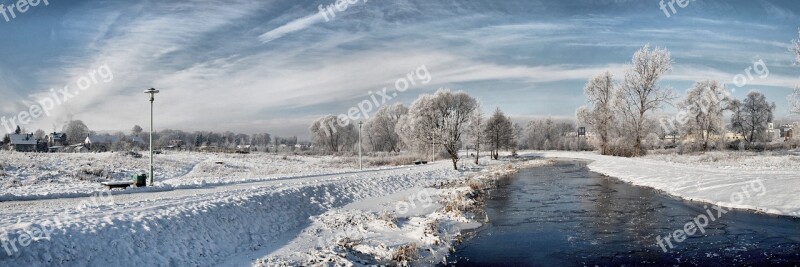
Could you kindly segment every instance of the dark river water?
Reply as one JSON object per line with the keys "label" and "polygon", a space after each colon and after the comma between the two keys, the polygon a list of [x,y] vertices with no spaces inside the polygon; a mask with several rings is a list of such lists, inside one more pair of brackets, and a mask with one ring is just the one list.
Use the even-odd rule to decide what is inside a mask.
{"label": "dark river water", "polygon": [[[667,252],[657,243],[657,236],[667,236],[711,210],[714,217],[719,214],[706,204],[675,199],[651,189],[635,186],[588,171],[584,162],[564,160],[555,166],[522,170],[517,176],[503,180],[499,188],[492,191],[486,203],[486,212],[491,221],[473,233],[472,237],[459,245],[449,259],[450,265],[465,266],[611,266],[625,265],[630,266],[693,265],[708,266],[773,265],[800,266],[800,219],[760,214],[744,211],[729,211],[704,226],[704,235],[695,227],[695,234],[680,242],[671,239],[672,249],[662,240]],[[703,225],[700,218],[697,225]]]}

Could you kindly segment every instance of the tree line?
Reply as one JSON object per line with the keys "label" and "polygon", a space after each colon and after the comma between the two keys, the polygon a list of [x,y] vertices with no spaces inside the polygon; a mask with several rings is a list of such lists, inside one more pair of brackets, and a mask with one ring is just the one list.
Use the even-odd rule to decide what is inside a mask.
{"label": "tree line", "polygon": [[[728,147],[738,149],[761,149],[773,137],[768,133],[770,123],[774,121],[775,104],[768,101],[765,95],[757,90],[750,91],[744,99],[737,99],[731,96],[723,83],[711,80],[698,81],[688,90],[683,98],[679,98],[672,90],[659,84],[662,77],[672,69],[672,60],[668,50],[661,48],[651,48],[647,44],[635,53],[621,80],[617,80],[608,70],[590,79],[584,89],[587,104],[576,111],[578,121],[590,127],[593,136],[592,145],[604,155],[631,156],[645,155],[648,149],[665,146],[663,139],[671,139],[681,152],[704,151]],[[656,119],[652,114],[666,105],[673,105],[680,110],[674,117]],[[789,99],[797,101],[799,93]],[[727,115],[730,119],[728,123],[724,122]]]}
{"label": "tree line", "polygon": [[433,94],[423,94],[408,107],[401,104],[381,107],[372,117],[358,126],[347,123],[332,115],[324,116],[313,122],[309,129],[316,153],[329,153],[352,152],[358,150],[359,127],[361,127],[362,149],[374,152],[399,152],[405,150],[421,156],[437,157],[440,153],[449,158],[456,169],[459,161],[467,156],[460,153],[464,149],[471,150],[476,165],[483,150],[493,159],[499,159],[500,151],[515,151],[519,149],[588,149],[588,145],[575,135],[575,125],[570,123],[556,123],[549,119],[529,122],[527,129],[514,122],[498,108],[486,119],[478,100],[464,92],[441,89]]}
{"label": "tree line", "polygon": [[[155,148],[163,148],[178,144],[183,150],[195,150],[205,146],[211,146],[223,149],[233,149],[241,145],[248,145],[260,151],[269,152],[292,152],[300,150],[305,150],[311,145],[306,142],[300,142],[296,136],[285,137],[273,136],[269,133],[251,134],[237,133],[229,131],[220,132],[206,131],[188,131],[168,129],[153,132],[153,144]],[[137,124],[131,128],[130,132],[98,133],[92,130],[81,120],[70,120],[63,125],[61,132],[65,134],[67,138],[65,145],[76,145],[83,144],[88,136],[115,137],[119,140],[106,149],[114,151],[125,151],[137,148],[137,144],[133,143],[130,137],[140,137],[144,143],[138,146],[145,146],[149,145],[150,134]],[[48,133],[40,129],[35,131],[33,135],[36,140],[46,141]],[[0,144],[6,144],[10,143],[9,135],[5,135]],[[26,133],[26,129],[17,129],[15,134]]]}

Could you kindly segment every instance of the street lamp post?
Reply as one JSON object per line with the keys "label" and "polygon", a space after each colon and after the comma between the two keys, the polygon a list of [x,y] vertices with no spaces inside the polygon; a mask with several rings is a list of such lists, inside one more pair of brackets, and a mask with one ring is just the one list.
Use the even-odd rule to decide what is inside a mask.
{"label": "street lamp post", "polygon": [[363,121],[360,121],[359,124],[359,138],[358,143],[359,161],[359,167],[362,171],[363,169],[362,150],[362,133]]}
{"label": "street lamp post", "polygon": [[153,159],[153,106],[154,98],[155,94],[159,93],[161,91],[151,88],[143,92],[150,95],[149,102],[150,100],[150,123],[149,146],[150,153],[149,176],[149,186],[153,186],[154,182],[153,165],[154,160]]}

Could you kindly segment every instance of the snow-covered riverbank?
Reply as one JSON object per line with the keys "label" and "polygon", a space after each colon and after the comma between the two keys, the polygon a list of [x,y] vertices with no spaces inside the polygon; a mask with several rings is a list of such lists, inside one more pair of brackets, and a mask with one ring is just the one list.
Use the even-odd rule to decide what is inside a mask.
{"label": "snow-covered riverbank", "polygon": [[[703,155],[654,155],[641,158],[625,158],[599,155],[593,152],[530,151],[520,154],[530,156],[541,156],[553,158],[571,158],[592,160],[588,166],[592,171],[620,179],[635,185],[651,187],[677,197],[690,200],[706,202],[723,207],[754,210],[766,213],[791,216],[800,216],[800,161],[800,156],[790,153],[782,155],[753,155],[747,152],[716,152]],[[763,185],[764,193],[752,191],[753,185]]]}
{"label": "snow-covered riverbank", "polygon": [[443,263],[455,244],[462,239],[462,231],[479,227],[488,219],[479,211],[484,193],[497,179],[516,173],[521,168],[530,168],[553,164],[550,160],[536,160],[525,162],[507,163],[499,162],[479,172],[466,175],[434,188],[425,188],[419,187],[389,195],[361,200],[338,209],[334,209],[313,218],[312,226],[307,228],[296,238],[286,246],[257,261],[257,266],[306,266],[324,263],[339,266],[407,265],[416,266],[429,266]]}

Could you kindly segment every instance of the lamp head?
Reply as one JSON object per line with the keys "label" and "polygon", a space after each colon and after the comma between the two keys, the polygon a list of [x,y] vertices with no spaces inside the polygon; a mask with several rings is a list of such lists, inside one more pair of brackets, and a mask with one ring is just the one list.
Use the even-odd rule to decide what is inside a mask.
{"label": "lamp head", "polygon": [[160,92],[160,91],[153,88],[152,88],[145,90],[144,93],[149,94],[150,94],[150,101],[153,101],[154,99],[154,95]]}

